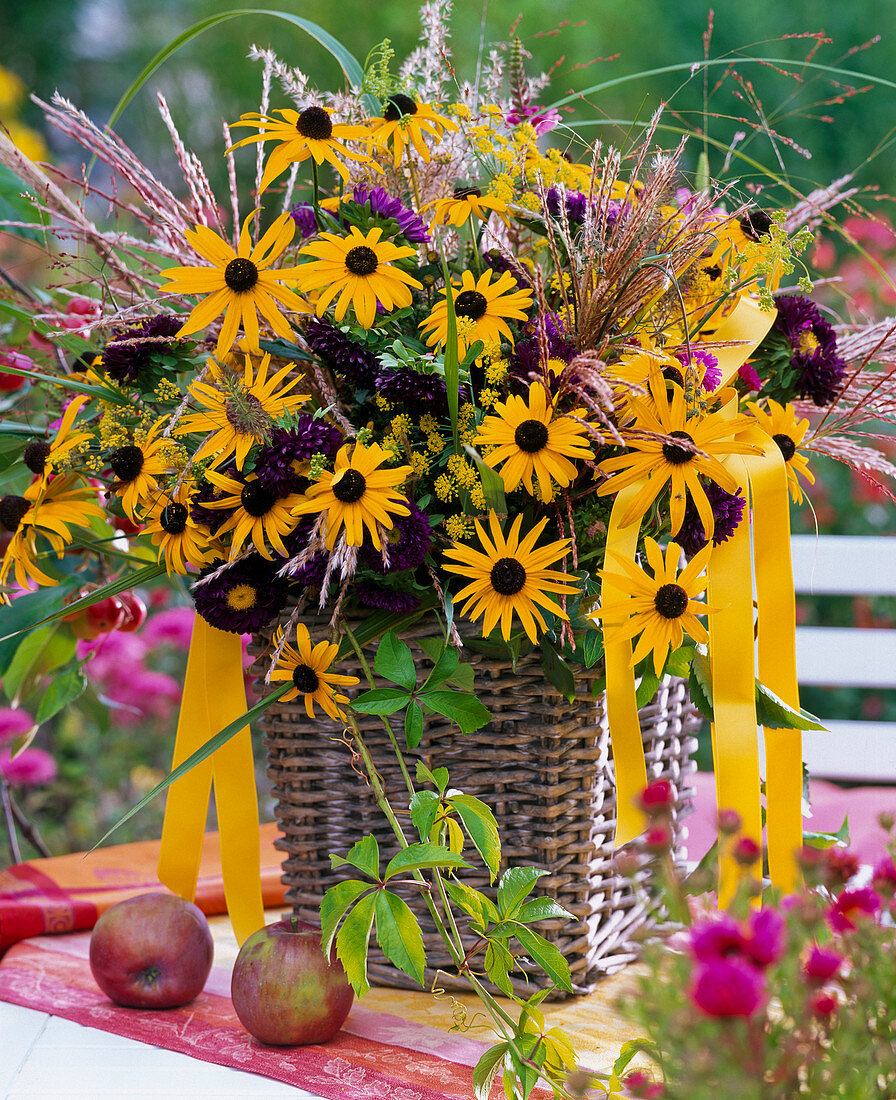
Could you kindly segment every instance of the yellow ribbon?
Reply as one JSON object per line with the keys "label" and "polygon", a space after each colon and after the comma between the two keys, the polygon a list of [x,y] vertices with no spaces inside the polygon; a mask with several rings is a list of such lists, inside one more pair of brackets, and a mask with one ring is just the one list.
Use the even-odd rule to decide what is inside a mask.
{"label": "yellow ribbon", "polygon": [[[742,819],[742,834],[761,845],[762,835],[757,729],[755,706],[755,684],[750,530],[746,515],[728,540],[714,548],[709,560],[707,603],[716,610],[709,616],[710,656],[714,719],[712,734],[718,809],[734,809]],[[727,852],[719,863],[719,900],[722,908],[730,901],[741,872]],[[749,480],[743,456],[732,455],[724,463],[746,490]]]}
{"label": "yellow ribbon", "polygon": [[[616,823],[615,844],[621,845],[637,837],[646,828],[646,817],[637,804],[638,797],[647,785],[646,765],[636,699],[634,671],[631,666],[632,644],[628,639],[612,640],[605,630],[604,653],[606,684],[606,705],[614,762],[616,801]],[[612,552],[629,559],[635,556],[642,517],[624,526],[620,521],[643,482],[639,481],[619,491],[614,500],[607,532],[607,566],[612,569]],[[610,575],[602,580],[601,604],[605,609],[625,599],[627,593],[616,584]]]}
{"label": "yellow ribbon", "polygon": [[[162,835],[158,873],[160,881],[176,893],[191,901],[195,895],[201,850],[211,789],[214,782],[225,896],[237,940],[241,943],[265,924],[260,882],[260,851],[257,797],[250,731],[247,725],[213,754],[169,786]],[[172,765],[179,765],[208,740],[246,712],[240,638],[235,634],[219,631],[195,615]]]}
{"label": "yellow ribbon", "polygon": [[742,296],[731,313],[711,335],[712,342],[731,343],[730,347],[717,348],[713,353],[717,359],[722,378],[719,388],[727,384],[738,370],[754,352],[767,334],[776,318],[776,310],[765,311],[751,298]]}
{"label": "yellow ribbon", "polygon": [[[795,602],[790,551],[789,499],[786,467],[777,443],[757,427],[743,437],[762,451],[745,459],[750,481],[753,510],[754,567],[758,610],[758,674],[761,682],[793,709],[799,709],[795,651]],[[802,844],[802,750],[800,730],[764,728],[766,763],[766,838],[771,879],[782,891],[791,892],[798,882],[797,854]]]}

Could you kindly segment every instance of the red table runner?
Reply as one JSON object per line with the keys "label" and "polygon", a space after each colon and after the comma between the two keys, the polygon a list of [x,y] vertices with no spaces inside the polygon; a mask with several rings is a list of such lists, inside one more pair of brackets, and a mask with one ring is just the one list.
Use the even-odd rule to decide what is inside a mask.
{"label": "red table runner", "polygon": [[[489,1044],[372,1009],[357,1001],[342,1031],[328,1044],[302,1047],[273,1047],[258,1043],[243,1029],[234,1012],[229,996],[230,965],[215,965],[202,995],[182,1008],[157,1011],[122,1008],[111,1003],[94,983],[88,964],[89,932],[27,939],[11,947],[0,962],[0,999],[221,1065],[261,1074],[305,1089],[331,1100],[469,1100],[473,1096],[472,1068]],[[499,1083],[491,1090],[494,1100],[504,1096]]]}

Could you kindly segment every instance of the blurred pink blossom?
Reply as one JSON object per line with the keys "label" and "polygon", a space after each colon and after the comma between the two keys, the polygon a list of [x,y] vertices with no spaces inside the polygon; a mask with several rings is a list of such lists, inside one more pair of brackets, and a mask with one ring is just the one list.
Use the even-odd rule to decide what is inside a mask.
{"label": "blurred pink blossom", "polygon": [[121,677],[128,678],[136,666],[140,665],[148,649],[142,633],[122,633],[118,631],[112,631],[93,640],[78,640],[76,648],[76,654],[80,660],[90,656],[85,668],[89,680],[104,684]]}
{"label": "blurred pink blossom", "polygon": [[166,718],[181,700],[182,686],[166,673],[138,667],[130,669],[127,675],[121,675],[106,685],[104,693],[108,699],[121,705],[122,709],[116,713],[116,721],[123,725],[133,726],[148,718]]}
{"label": "blurred pink blossom", "polygon": [[0,744],[7,742],[29,731],[35,724],[34,719],[24,710],[13,708],[0,708]]}
{"label": "blurred pink blossom", "polygon": [[142,640],[151,648],[157,645],[170,645],[187,651],[191,640],[194,612],[190,607],[173,607],[151,615],[141,631]]}
{"label": "blurred pink blossom", "polygon": [[7,748],[0,753],[0,770],[10,785],[24,787],[39,786],[53,781],[57,775],[57,766],[51,755],[43,750],[35,748],[29,748],[22,751],[13,761]]}

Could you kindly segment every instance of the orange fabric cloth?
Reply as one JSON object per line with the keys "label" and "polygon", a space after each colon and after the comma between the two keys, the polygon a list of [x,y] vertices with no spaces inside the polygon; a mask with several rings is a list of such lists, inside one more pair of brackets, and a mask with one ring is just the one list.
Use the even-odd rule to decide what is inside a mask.
{"label": "orange fabric cloth", "polygon": [[[151,891],[170,892],[157,879],[160,841],[146,841],[98,849],[88,854],[78,853],[17,864],[0,871],[0,953],[18,940],[47,933],[64,933],[92,928],[101,913],[118,901]],[[220,866],[220,848],[218,832],[208,832],[204,837],[195,902],[207,915],[223,913],[226,909]],[[273,847],[279,830],[275,823],[260,825],[259,835],[262,893],[265,906],[277,906],[283,903],[285,888],[281,882],[282,854]]]}

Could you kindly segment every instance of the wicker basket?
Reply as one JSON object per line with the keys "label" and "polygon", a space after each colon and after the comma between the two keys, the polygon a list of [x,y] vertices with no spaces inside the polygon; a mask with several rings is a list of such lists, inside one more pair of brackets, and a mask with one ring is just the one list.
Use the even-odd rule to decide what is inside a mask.
{"label": "wicker basket", "polygon": [[[486,800],[498,819],[502,838],[502,866],[531,865],[547,871],[535,892],[554,898],[577,919],[542,921],[537,930],[555,943],[570,965],[575,992],[588,993],[600,979],[637,957],[636,935],[647,916],[629,881],[613,873],[615,798],[612,757],[603,696],[591,697],[590,684],[600,672],[578,674],[579,697],[571,703],[547,686],[537,655],[523,657],[514,670],[509,662],[468,652],[464,656],[476,669],[476,694],[494,715],[490,725],[465,738],[447,720],[432,716],[416,753],[430,767],[447,766],[452,786]],[[308,921],[319,921],[319,903],[325,890],[348,874],[330,867],[329,853],[344,854],[363,834],[374,834],[386,859],[396,850],[393,834],[333,722],[311,722],[300,705],[288,704],[268,708],[261,720],[281,837],[276,844],[285,852],[283,880],[295,914]],[[685,858],[683,819],[690,810],[696,718],[682,681],[666,681],[651,704],[639,712],[649,777],[669,779],[674,792],[675,855],[679,862]],[[407,807],[407,792],[380,718],[359,715],[361,729],[394,806]],[[448,988],[465,988],[464,980],[452,974],[450,959],[424,905],[410,894],[407,898],[421,923],[428,960],[427,980]],[[392,967],[371,943],[369,980],[382,985],[414,987],[414,982]],[[538,968],[522,960],[520,972],[511,975],[516,989],[526,995],[546,980]],[[417,626],[402,635],[420,659],[425,659],[413,639],[437,634],[435,624]],[[489,894],[487,872],[465,871],[465,882]],[[323,636],[326,622],[307,620],[313,636]],[[340,663],[340,671],[361,675],[349,659]],[[267,638],[258,638],[256,655],[267,648]],[[267,664],[262,657],[254,671],[262,676]]]}

